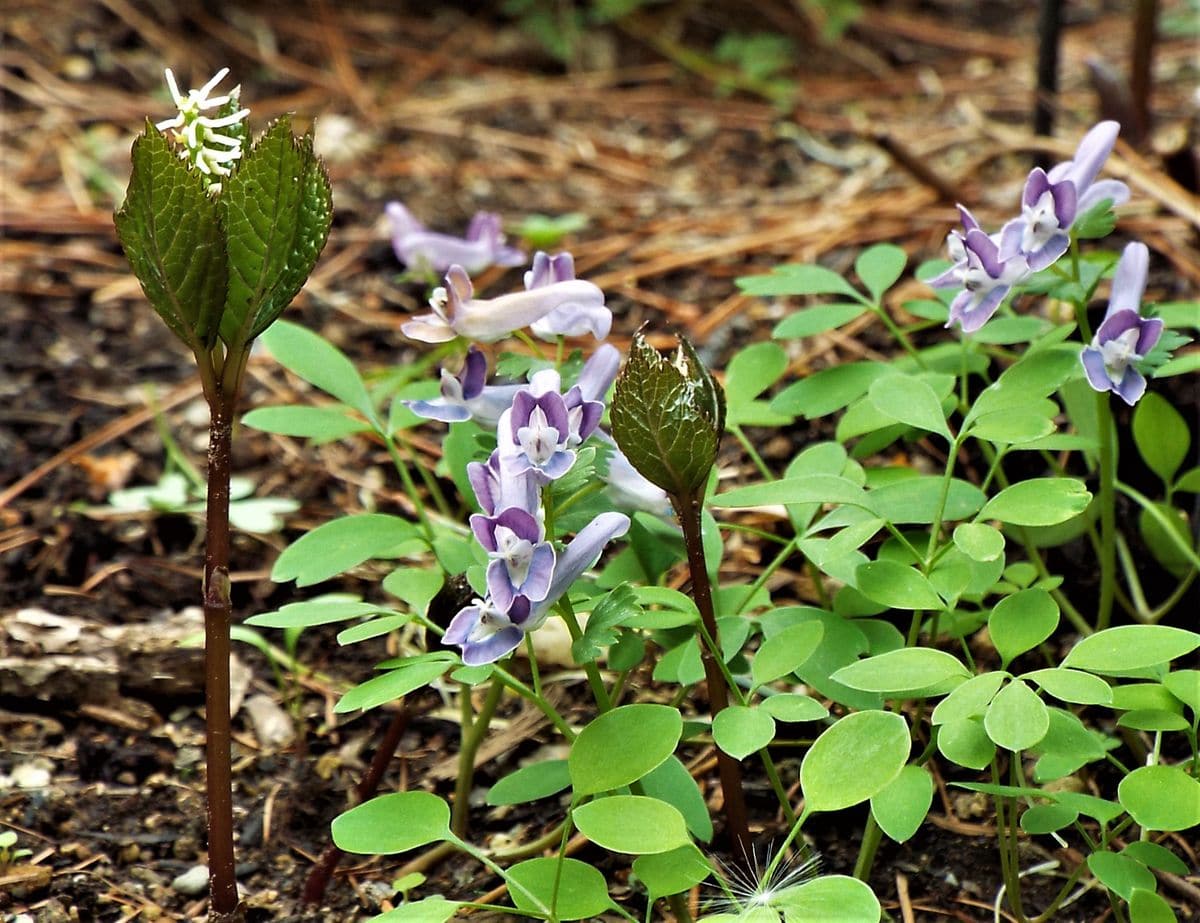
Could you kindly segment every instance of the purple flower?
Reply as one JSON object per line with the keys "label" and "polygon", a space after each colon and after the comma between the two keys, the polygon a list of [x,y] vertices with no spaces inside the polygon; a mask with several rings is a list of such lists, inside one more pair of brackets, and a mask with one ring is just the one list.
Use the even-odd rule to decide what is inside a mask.
{"label": "purple flower", "polygon": [[1140,243],[1131,243],[1125,248],[1114,274],[1108,310],[1091,343],[1082,350],[1080,358],[1090,385],[1099,392],[1112,391],[1132,406],[1143,396],[1147,385],[1145,376],[1133,366],[1151,351],[1161,336],[1164,324],[1160,318],[1143,318],[1140,314],[1140,303],[1146,282],[1149,255],[1147,246]]}
{"label": "purple flower", "polygon": [[512,460],[503,461],[499,450],[494,450],[487,463],[473,462],[467,465],[467,475],[480,507],[486,515],[493,516],[505,509],[516,507],[535,514],[540,506],[539,485],[530,472],[516,470]]}
{"label": "purple flower", "polygon": [[1107,121],[1094,126],[1081,141],[1073,160],[1058,164],[1048,173],[1037,167],[1029,175],[1022,195],[1022,216],[1008,223],[1002,232],[1001,259],[1008,259],[1019,254],[1024,255],[1032,271],[1040,271],[1057,261],[1067,250],[1070,242],[1069,230],[1077,218],[1106,198],[1119,205],[1130,197],[1128,187],[1120,181],[1110,180],[1095,182],[1095,178],[1114,145],[1119,129],[1119,123]]}
{"label": "purple flower", "polygon": [[[539,485],[544,485],[563,476],[575,462],[574,448],[587,439],[598,426],[604,406],[601,401],[587,399],[580,384],[573,385],[565,395],[560,393],[561,379],[556,369],[546,369],[533,374],[528,387],[518,391],[513,399],[512,407],[502,415],[496,429],[501,461],[518,473],[530,472]],[[592,368],[586,368],[581,378],[590,395],[602,386],[607,390],[609,355],[606,350]]]}
{"label": "purple flower", "polygon": [[590,304],[603,305],[604,295],[593,283],[578,280],[560,282],[525,291],[503,295],[490,299],[475,299],[470,278],[461,265],[454,265],[446,272],[445,285],[434,290],[429,301],[433,313],[418,316],[402,324],[401,329],[410,338],[430,343],[447,342],[460,335],[479,342],[493,342],[507,337],[512,331],[528,326],[564,305],[579,306]]}
{"label": "purple flower", "polygon": [[625,509],[646,512],[659,517],[669,516],[671,512],[670,502],[665,491],[651,482],[637,471],[608,434],[601,430],[596,430],[596,437],[610,447],[605,475],[606,487],[605,493],[613,505]]}
{"label": "purple flower", "polygon": [[538,518],[524,509],[511,507],[494,516],[472,515],[469,521],[476,538],[488,553],[487,583],[490,598],[503,610],[507,610],[518,593],[533,602],[539,602],[547,595],[556,558],[552,545],[544,540],[544,529]]}
{"label": "purple flower", "polygon": [[525,635],[524,625],[528,618],[531,606],[527,598],[518,595],[506,612],[489,599],[475,599],[472,604],[460,610],[451,621],[443,638],[444,643],[459,646],[464,665],[473,666],[495,662],[519,646]]}
{"label": "purple flower", "polygon": [[502,412],[510,405],[519,385],[486,386],[487,361],[482,351],[472,345],[468,351],[460,374],[456,377],[445,369],[441,369],[441,397],[430,400],[409,400],[404,402],[417,416],[449,423],[474,419],[487,428],[495,426]]}
{"label": "purple flower", "polygon": [[527,632],[535,630],[542,625],[555,604],[597,559],[608,542],[626,532],[629,526],[629,518],[622,513],[608,512],[599,515],[568,544],[556,562],[545,598],[533,604],[525,595],[515,595],[507,609],[499,606],[489,593],[488,600],[477,599],[456,614],[443,639],[445,643],[461,646],[464,664],[477,665],[496,661],[516,648]]}
{"label": "purple flower", "polygon": [[[1000,256],[1001,245],[981,230],[968,211],[960,206],[965,233],[952,232],[947,241],[956,264],[927,284],[935,288],[963,286],[963,290],[951,303],[947,328],[958,321],[964,333],[975,332],[994,314],[1013,286],[1027,277],[1030,271],[1024,257],[1019,254],[1005,259]],[[1006,226],[1006,233],[1012,233]]]}
{"label": "purple flower", "polygon": [[[553,340],[558,336],[579,336],[590,332],[598,341],[606,338],[611,328],[613,312],[605,306],[602,298],[598,302],[592,297],[583,297],[573,300],[565,300],[551,312],[531,325],[534,334],[543,340]],[[570,253],[564,252],[552,257],[540,250],[535,255],[532,266],[524,275],[525,287],[527,291],[576,281],[573,258]]]}
{"label": "purple flower", "polygon": [[386,207],[386,213],[391,223],[393,247],[398,259],[411,269],[418,272],[442,274],[454,264],[462,265],[468,273],[477,273],[492,265],[510,267],[522,265],[526,258],[522,251],[505,245],[499,215],[479,211],[471,220],[465,238],[430,231],[399,202],[389,202]]}

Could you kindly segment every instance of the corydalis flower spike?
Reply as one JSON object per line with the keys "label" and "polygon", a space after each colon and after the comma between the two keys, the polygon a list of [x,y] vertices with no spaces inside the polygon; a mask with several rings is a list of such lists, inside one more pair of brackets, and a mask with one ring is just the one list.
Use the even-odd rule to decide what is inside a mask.
{"label": "corydalis flower spike", "polygon": [[460,373],[456,376],[445,369],[441,369],[441,397],[430,400],[405,400],[404,404],[418,416],[443,422],[458,422],[473,419],[484,427],[494,427],[503,411],[508,408],[519,385],[486,386],[487,362],[482,351],[472,345],[469,349]]}
{"label": "corydalis flower spike", "polygon": [[[559,336],[580,336],[589,333],[598,340],[606,338],[611,329],[612,314],[601,299],[598,303],[593,297],[566,298],[550,313],[531,325],[532,332],[541,339],[553,340]],[[535,255],[532,268],[524,274],[524,282],[527,291],[576,282],[573,257],[565,251],[553,257],[539,250]]]}
{"label": "corydalis flower spike", "polygon": [[1144,395],[1147,383],[1144,375],[1134,366],[1156,346],[1165,325],[1160,318],[1143,318],[1140,313],[1140,304],[1146,281],[1149,255],[1147,246],[1140,243],[1130,243],[1125,249],[1115,271],[1108,310],[1091,343],[1082,350],[1080,357],[1089,385],[1099,392],[1112,391],[1132,406]]}
{"label": "corydalis flower spike", "polygon": [[488,212],[479,212],[471,219],[466,236],[461,238],[428,230],[401,202],[389,202],[384,209],[391,225],[393,249],[398,259],[411,269],[419,272],[444,273],[453,265],[460,265],[469,273],[477,273],[493,265],[508,267],[523,265],[526,257],[522,251],[506,245],[499,216]]}

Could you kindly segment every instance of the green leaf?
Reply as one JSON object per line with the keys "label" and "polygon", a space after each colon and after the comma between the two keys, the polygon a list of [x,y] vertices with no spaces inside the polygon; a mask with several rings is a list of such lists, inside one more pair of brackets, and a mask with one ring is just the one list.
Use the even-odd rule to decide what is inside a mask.
{"label": "green leaf", "polygon": [[377,613],[398,614],[387,607],[361,601],[356,598],[338,594],[330,594],[310,600],[286,604],[276,611],[258,614],[245,620],[245,624],[259,627],[300,629],[372,615]]}
{"label": "green leaf", "polygon": [[1015,752],[1033,747],[1043,739],[1049,729],[1049,716],[1047,708],[1038,696],[1022,680],[1014,679],[998,692],[989,705],[984,720],[984,727],[991,740],[999,746]]}
{"label": "green leaf", "polygon": [[714,870],[692,843],[663,853],[639,856],[633,863],[633,873],[646,889],[652,899],[684,892],[708,878]]}
{"label": "green leaf", "polygon": [[913,836],[923,823],[932,802],[934,786],[932,777],[928,771],[921,766],[907,765],[890,784],[871,798],[871,812],[880,827],[893,841],[903,843]]}
{"label": "green leaf", "polygon": [[372,619],[368,621],[342,630],[337,634],[337,643],[341,646],[347,646],[387,634],[400,628],[412,621],[412,616],[406,615],[386,616]]}
{"label": "green leaf", "polygon": [[852,688],[891,695],[934,687],[954,678],[966,679],[970,674],[958,659],[946,652],[930,648],[902,648],[861,660],[840,669],[830,677]]}
{"label": "green leaf", "polygon": [[1147,465],[1168,485],[1188,455],[1191,439],[1188,424],[1180,413],[1164,397],[1154,392],[1148,392],[1138,403],[1133,414],[1132,427],[1135,442],[1139,452]]}
{"label": "green leaf", "polygon": [[1139,887],[1135,887],[1132,891],[1129,900],[1129,909],[1130,923],[1177,923],[1178,919],[1168,902],[1152,890]]}
{"label": "green leaf", "polygon": [[1090,854],[1087,859],[1089,871],[1107,888],[1128,901],[1135,889],[1154,890],[1156,886],[1155,876],[1144,865],[1130,857],[1106,851],[1098,851]]}
{"label": "green leaf", "polygon": [[847,296],[862,301],[862,296],[839,274],[822,266],[811,264],[783,264],[773,268],[769,274],[736,278],[737,287],[748,295],[769,296],[834,294]]}
{"label": "green leaf", "polygon": [[780,413],[815,419],[841,409],[864,395],[872,382],[889,371],[888,365],[866,361],[841,364],[822,370],[788,386],[771,401],[771,408]]}
{"label": "green leaf", "polygon": [[1165,362],[1154,371],[1153,377],[1157,379],[1200,371],[1200,351],[1192,351],[1176,357]]}
{"label": "green leaf", "polygon": [[686,845],[690,842],[684,818],[675,807],[658,799],[642,796],[615,795],[598,799],[575,808],[572,813],[574,823],[582,834],[596,844],[613,852],[641,855],[666,852]]}
{"label": "green leaf", "polygon": [[740,760],[768,745],[775,736],[775,721],[768,713],[755,708],[732,705],[721,710],[713,719],[712,728],[714,742],[723,751],[736,759]]}
{"label": "green leaf", "polygon": [[856,570],[857,589],[867,598],[892,608],[914,610],[941,610],[945,604],[928,579],[913,568],[888,560],[867,562]]}
{"label": "green leaf", "polygon": [[[908,725],[902,716],[891,712],[866,711],[849,714],[841,718],[818,737],[803,759],[800,774],[801,785],[809,809],[819,811],[836,811],[865,801],[884,789],[898,776],[908,760],[910,741]],[[847,767],[855,767],[854,773],[847,773]]]}
{"label": "green leaf", "polygon": [[870,491],[868,503],[874,514],[894,524],[931,524],[941,511],[942,519],[952,521],[973,516],[983,505],[987,497],[978,487],[960,479],[952,479],[942,507],[944,485],[941,476],[907,476],[890,483],[879,485]]}
{"label": "green leaf", "polygon": [[618,641],[617,627],[645,613],[628,584],[620,584],[603,597],[593,608],[582,636],[572,643],[572,657],[577,664],[593,663],[608,647]]}
{"label": "green leaf", "polygon": [[1117,219],[1112,207],[1114,200],[1106,199],[1097,203],[1085,213],[1077,218],[1071,229],[1077,239],[1100,239],[1108,236],[1115,228]]}
{"label": "green leaf", "polygon": [[989,632],[993,643],[1002,660],[1002,666],[1007,667],[1013,658],[1036,647],[1052,635],[1059,623],[1059,606],[1046,590],[1038,588],[1029,588],[1004,598],[995,607],[988,620]]}
{"label": "green leaf", "polygon": [[347,691],[332,709],[337,715],[357,710],[367,710],[396,700],[424,686],[444,673],[456,663],[451,659],[419,660],[409,665],[393,669],[371,678]]}
{"label": "green leaf", "polygon": [[774,717],[777,721],[798,722],[821,720],[828,716],[829,712],[825,705],[810,696],[798,693],[788,693],[769,696],[760,703],[759,708]]}
{"label": "green leaf", "polygon": [[584,862],[566,857],[559,858],[551,856],[525,860],[505,870],[510,893],[516,907],[527,912],[545,912],[543,908],[554,909],[554,919],[566,921],[594,918],[612,907],[613,903],[608,894],[606,880],[599,870]]}
{"label": "green leaf", "polygon": [[361,514],[342,517],[324,524],[306,534],[284,550],[276,561],[270,578],[276,582],[295,580],[298,586],[315,584],[342,573],[372,558],[385,556],[399,545],[420,535],[414,525],[398,517],[385,514]]}
{"label": "green leaf", "polygon": [[273,123],[243,156],[236,171],[224,181],[219,199],[228,240],[229,288],[219,332],[231,349],[238,349],[259,335],[276,320],[304,285],[324,247],[332,221],[332,194],[327,174],[312,148],[312,135],[297,140],[292,133],[290,120],[286,115]]}
{"label": "green leaf", "polygon": [[1097,704],[1108,704],[1112,702],[1112,689],[1107,683],[1092,674],[1065,668],[1046,668],[1021,675],[1023,679],[1032,681],[1053,697],[1065,702],[1084,705]]}
{"label": "green leaf", "polygon": [[983,716],[987,707],[1009,674],[1002,671],[992,671],[972,677],[957,687],[935,707],[931,717],[932,724],[939,725],[962,719]]}
{"label": "green leaf", "polygon": [[1042,835],[1051,833],[1071,825],[1079,818],[1078,812],[1069,806],[1058,804],[1048,805],[1035,805],[1029,808],[1021,815],[1020,824],[1022,830],[1032,835]]}
{"label": "green leaf", "polygon": [[370,918],[369,923],[443,923],[452,918],[463,904],[459,902],[449,901],[439,894],[421,900],[408,902],[382,914]]}
{"label": "green leaf", "polygon": [[334,407],[275,406],[258,408],[242,416],[242,424],[261,431],[300,438],[311,438],[323,442],[333,441],[353,434],[371,430],[371,426],[362,420],[350,415],[347,410]]}
{"label": "green leaf", "polygon": [[970,435],[975,438],[1002,445],[1021,445],[1033,442],[1054,432],[1056,427],[1053,421],[1047,416],[1032,409],[1012,408],[989,413],[980,417],[970,431]]}
{"label": "green leaf", "polygon": [[1190,708],[1194,715],[1200,714],[1200,670],[1187,669],[1170,672],[1163,681],[1164,685],[1171,694]]}
{"label": "green leaf", "polygon": [[953,441],[939,399],[931,386],[923,379],[908,375],[890,374],[874,381],[869,387],[868,396],[873,406],[891,420],[940,435],[948,441]]}
{"label": "green leaf", "polygon": [[1000,531],[984,523],[962,523],[954,529],[953,538],[955,545],[965,554],[973,560],[981,562],[995,561],[1003,555],[1005,547],[1005,538]]}
{"label": "green leaf", "polygon": [[824,625],[818,621],[810,621],[789,626],[765,639],[751,662],[751,676],[756,687],[792,673],[812,655],[819,645],[824,635]]}
{"label": "green leaf", "polygon": [[855,269],[859,278],[871,294],[876,303],[881,302],[884,294],[900,277],[907,263],[907,255],[900,247],[890,244],[876,244],[860,254],[855,263]]}
{"label": "green leaf", "polygon": [[769,410],[765,402],[756,400],[765,390],[772,386],[787,369],[788,359],[786,352],[775,343],[763,342],[751,345],[737,352],[730,361],[725,375],[725,393],[728,409],[728,421],[730,425],[781,425],[791,421],[791,417]]}
{"label": "green leaf", "polygon": [[1081,481],[1073,478],[1034,478],[1016,483],[1000,492],[987,503],[979,515],[979,519],[997,519],[1009,524],[1023,526],[1050,526],[1068,521],[1085,510],[1092,496]]}
{"label": "green leaf", "polygon": [[[848,923],[877,923],[881,917],[882,911],[878,900],[868,885],[858,879],[842,875],[824,875],[814,880],[781,890],[773,899],[770,906],[781,910],[786,923],[831,923],[836,920]],[[745,923],[759,923],[748,919]]]}
{"label": "green leaf", "polygon": [[682,734],[682,719],[677,709],[658,704],[632,704],[616,708],[599,716],[584,728],[572,745],[569,757],[570,778],[577,796],[618,789],[641,778],[663,762],[672,754]]}
{"label": "green leaf", "polygon": [[939,752],[947,759],[958,765],[977,770],[987,767],[994,757],[996,748],[986,731],[981,720],[973,718],[959,718],[947,721],[938,728],[937,744]]}
{"label": "green leaf", "polygon": [[206,192],[200,173],[178,157],[163,135],[147,120],[145,131],[135,140],[132,152],[133,169],[125,200],[114,219],[118,238],[148,300],[173,333],[194,352],[206,351],[215,342],[225,299],[227,276],[224,234],[216,201]]}
{"label": "green leaf", "polygon": [[618,377],[610,409],[613,436],[627,458],[643,476],[675,497],[694,497],[703,491],[716,458],[717,447],[724,430],[725,410],[723,393],[686,339],[682,340],[672,360],[661,355],[638,333],[633,338],[628,361]]}
{"label": "green leaf", "polygon": [[644,795],[673,805],[683,817],[690,833],[703,842],[710,842],[713,836],[713,826],[706,801],[696,782],[678,757],[672,755],[640,780]]}
{"label": "green leaf", "polygon": [[369,420],[376,421],[375,410],[362,379],[352,363],[345,354],[319,335],[299,325],[287,322],[279,322],[263,338],[264,343],[279,363],[299,377],[363,414]]}
{"label": "green leaf", "polygon": [[401,853],[429,843],[449,838],[450,809],[443,799],[424,791],[410,791],[379,796],[363,803],[333,819],[331,831],[334,843],[345,852],[368,855]]}
{"label": "green leaf", "polygon": [[1156,868],[1176,875],[1185,876],[1190,872],[1187,864],[1168,848],[1148,840],[1134,840],[1122,849],[1121,854],[1126,855],[1152,868]]}
{"label": "green leaf", "polygon": [[567,760],[545,760],[521,768],[504,777],[488,790],[487,803],[494,806],[521,804],[551,796],[571,786]]}
{"label": "green leaf", "polygon": [[385,592],[406,604],[413,613],[425,614],[433,600],[443,591],[444,578],[440,572],[431,568],[401,567],[395,569],[384,578],[381,586]]}
{"label": "green leaf", "polygon": [[1118,786],[1118,800],[1137,823],[1148,830],[1171,831],[1185,830],[1200,824],[1200,783],[1177,766],[1151,765],[1135,769],[1123,778]]}
{"label": "green leaf", "polygon": [[773,339],[790,339],[808,337],[840,327],[856,318],[868,310],[867,306],[854,301],[854,303],[835,303],[818,305],[796,311],[777,324],[772,332]]}
{"label": "green leaf", "polygon": [[1062,665],[1109,675],[1122,675],[1130,671],[1163,664],[1185,655],[1200,646],[1200,634],[1175,627],[1156,625],[1127,625],[1106,629],[1084,638],[1069,652]]}
{"label": "green leaf", "polygon": [[526,242],[532,249],[548,251],[559,246],[565,236],[586,227],[590,221],[586,214],[576,212],[553,216],[538,214],[529,214],[516,229],[516,235]]}

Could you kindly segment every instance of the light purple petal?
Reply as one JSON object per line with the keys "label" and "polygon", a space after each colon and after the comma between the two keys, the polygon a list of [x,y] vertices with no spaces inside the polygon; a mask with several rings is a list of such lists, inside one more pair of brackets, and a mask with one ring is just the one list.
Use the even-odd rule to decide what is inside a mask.
{"label": "light purple petal", "polygon": [[525,637],[521,627],[509,626],[491,635],[484,640],[476,642],[468,641],[462,647],[462,660],[466,666],[477,666],[496,662],[517,648]]}
{"label": "light purple petal", "polygon": [[449,644],[460,645],[465,642],[471,630],[477,622],[482,608],[477,605],[471,605],[461,609],[452,619],[442,639],[444,643]]}
{"label": "light purple petal", "polygon": [[1131,194],[1129,188],[1124,182],[1113,179],[1106,179],[1093,183],[1079,198],[1077,205],[1077,216],[1085,214],[1101,202],[1105,200],[1110,200],[1114,206],[1123,204],[1129,200]]}
{"label": "light purple petal", "polygon": [[596,340],[602,340],[607,337],[611,329],[613,319],[611,310],[602,303],[597,303],[593,300],[586,301],[564,302],[548,314],[531,325],[532,332],[541,339],[553,342],[558,336],[577,337],[590,333]]}
{"label": "light purple petal", "polygon": [[492,516],[473,514],[469,520],[472,531],[480,545],[490,552],[495,552],[499,548],[495,535],[497,526],[505,527],[521,538],[536,544],[542,537],[542,527],[537,518],[529,511],[516,507],[509,507]]}
{"label": "light purple petal", "polygon": [[628,529],[630,521],[627,515],[615,512],[607,512],[599,515],[568,544],[558,559],[547,597],[532,608],[527,628],[531,630],[542,623],[553,605],[588,568],[593,565],[609,541],[624,534]]}
{"label": "light purple petal", "polygon": [[1088,381],[1092,388],[1099,392],[1105,392],[1111,390],[1113,386],[1104,364],[1103,355],[1099,349],[1088,345],[1081,350],[1080,358]]}
{"label": "light purple petal", "polygon": [[451,316],[451,323],[457,333],[480,342],[491,342],[506,337],[513,331],[530,325],[563,306],[603,305],[603,293],[592,283],[576,280],[552,284],[531,290],[503,295],[493,299],[478,299],[463,303],[457,313]]}
{"label": "light purple petal", "polygon": [[1044,170],[1039,167],[1035,167],[1028,176],[1023,189],[1022,200],[1023,205],[1027,207],[1033,207],[1045,192],[1051,189],[1051,185]]}
{"label": "light purple petal", "polygon": [[1136,310],[1125,309],[1116,311],[1110,311],[1097,330],[1095,336],[1095,344],[1100,345],[1113,341],[1131,329],[1140,327],[1142,320]]}
{"label": "light purple petal", "polygon": [[1145,377],[1136,369],[1131,366],[1126,368],[1123,376],[1120,382],[1116,383],[1112,390],[1130,406],[1135,405],[1145,393],[1147,385]]}
{"label": "light purple petal", "polygon": [[1120,129],[1119,123],[1114,121],[1102,121],[1090,129],[1081,141],[1072,160],[1068,175],[1080,192],[1086,191],[1096,178],[1104,162],[1112,151]]}
{"label": "light purple petal", "polygon": [[402,402],[416,415],[423,418],[449,423],[466,421],[471,418],[471,413],[466,406],[460,403],[452,403],[443,398],[429,400],[406,400]]}
{"label": "light purple petal", "polygon": [[548,593],[557,559],[553,546],[547,542],[538,544],[534,549],[526,578],[517,589],[532,602],[539,602],[545,598]]}
{"label": "light purple petal", "polygon": [[1070,236],[1066,233],[1055,233],[1041,249],[1025,255],[1029,269],[1036,272],[1046,268],[1054,263],[1066,253],[1070,244]]}
{"label": "light purple petal", "polygon": [[1144,243],[1134,242],[1126,246],[1117,265],[1112,282],[1109,306],[1105,319],[1116,313],[1125,310],[1139,312],[1147,278],[1149,261],[1149,249]]}
{"label": "light purple petal", "polygon": [[1026,224],[1024,218],[1014,218],[1007,222],[1002,228],[999,234],[998,254],[1000,259],[1006,262],[1019,254]]}
{"label": "light purple petal", "polygon": [[952,266],[933,278],[928,280],[926,284],[935,289],[960,287],[962,284],[962,272],[965,266],[965,262]]}
{"label": "light purple petal", "polygon": [[582,367],[576,383],[584,400],[593,401],[602,400],[615,379],[621,365],[621,355],[619,350],[611,344],[601,344]]}
{"label": "light purple petal", "polygon": [[962,225],[965,231],[980,228],[980,225],[973,215],[965,206],[958,204],[957,207]]}
{"label": "light purple petal", "polygon": [[402,323],[401,328],[402,333],[411,339],[432,344],[437,344],[451,341],[456,338],[456,333],[447,322],[436,314],[431,313],[424,315],[420,315]]}
{"label": "light purple petal", "polygon": [[616,506],[627,509],[644,511],[660,517],[670,515],[671,507],[666,492],[649,481],[635,469],[608,434],[598,429],[595,436],[610,446],[606,476],[607,486],[606,493]]}
{"label": "light purple petal", "polygon": [[1055,215],[1060,228],[1068,228],[1074,222],[1077,212],[1077,191],[1075,185],[1069,181],[1053,185],[1052,192],[1055,209]]}
{"label": "light purple petal", "polygon": [[1000,278],[1004,268],[1003,261],[999,258],[998,247],[983,231],[976,229],[968,231],[965,240],[965,245],[969,256],[973,253],[979,263],[991,278],[996,279]]}
{"label": "light purple petal", "polygon": [[1160,318],[1142,319],[1136,350],[1139,356],[1147,356],[1157,343],[1164,329],[1164,321]]}
{"label": "light purple petal", "polygon": [[573,256],[568,252],[563,252],[553,257],[542,251],[538,251],[534,257],[531,269],[524,274],[524,283],[527,290],[545,286],[559,282],[575,280],[575,276]]}

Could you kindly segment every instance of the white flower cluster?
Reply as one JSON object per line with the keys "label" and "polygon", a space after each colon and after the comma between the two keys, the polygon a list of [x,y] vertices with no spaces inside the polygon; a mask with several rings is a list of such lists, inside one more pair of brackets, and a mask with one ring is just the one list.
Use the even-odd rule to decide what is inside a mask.
{"label": "white flower cluster", "polygon": [[157,123],[156,128],[161,131],[171,131],[175,140],[185,145],[180,157],[189,160],[206,176],[209,191],[214,193],[220,191],[220,183],[215,179],[231,174],[230,165],[242,156],[242,138],[222,133],[218,130],[240,123],[249,113],[249,109],[242,109],[222,117],[212,117],[202,114],[207,110],[220,109],[232,100],[237,101],[240,93],[240,85],[232,89],[228,94],[210,98],[209,95],[228,73],[229,68],[223,68],[200,89],[191,89],[185,97],[180,93],[172,70],[168,67],[165,71],[166,82],[179,112],[174,117]]}

